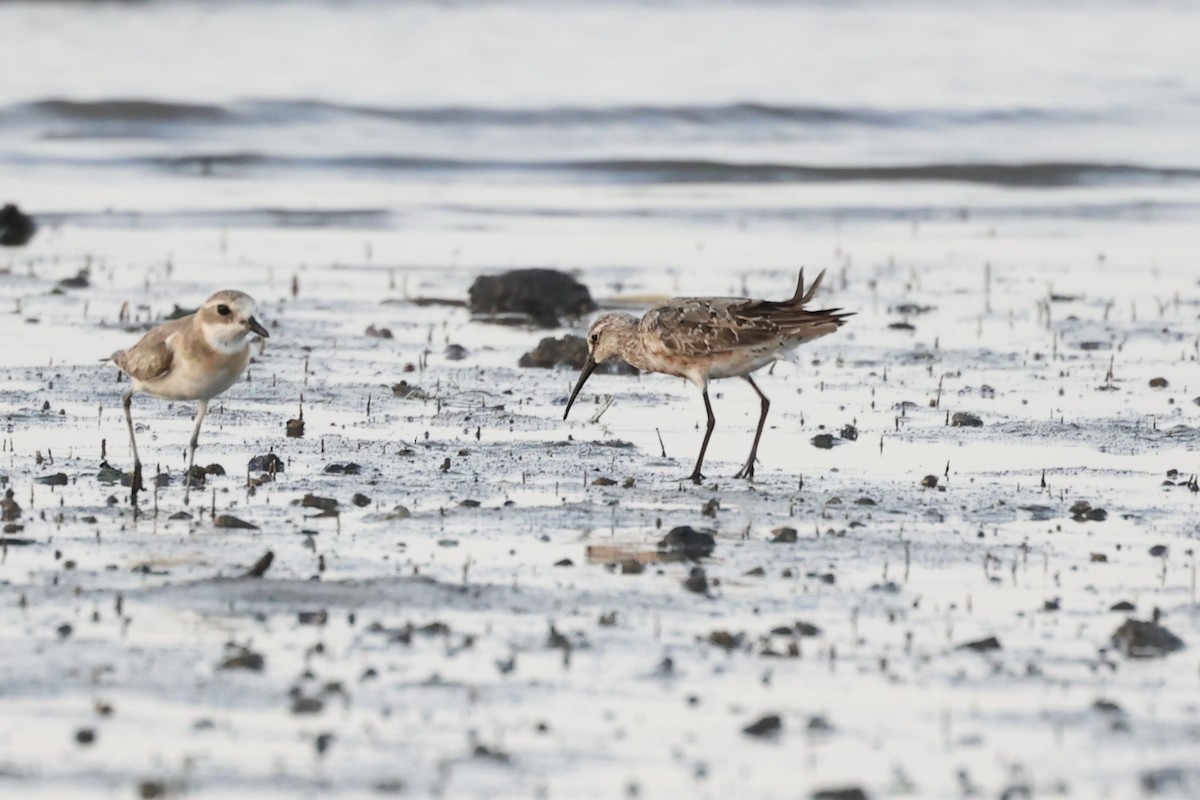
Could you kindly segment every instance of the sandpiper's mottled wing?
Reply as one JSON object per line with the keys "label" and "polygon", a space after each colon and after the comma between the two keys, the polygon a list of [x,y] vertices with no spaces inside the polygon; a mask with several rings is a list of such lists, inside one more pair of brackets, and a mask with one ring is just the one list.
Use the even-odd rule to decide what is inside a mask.
{"label": "sandpiper's mottled wing", "polygon": [[137,381],[146,382],[160,379],[171,371],[174,361],[174,337],[190,327],[192,316],[182,318],[162,324],[149,331],[138,343],[131,348],[114,353],[112,360],[122,371]]}
{"label": "sandpiper's mottled wing", "polygon": [[649,310],[639,324],[639,333],[645,343],[658,342],[665,351],[682,355],[699,356],[783,342],[801,342],[835,332],[848,315],[837,309],[807,310],[802,306],[811,299],[821,280],[820,275],[805,293],[802,276],[794,297],[786,301],[771,301],[740,298],[679,298]]}

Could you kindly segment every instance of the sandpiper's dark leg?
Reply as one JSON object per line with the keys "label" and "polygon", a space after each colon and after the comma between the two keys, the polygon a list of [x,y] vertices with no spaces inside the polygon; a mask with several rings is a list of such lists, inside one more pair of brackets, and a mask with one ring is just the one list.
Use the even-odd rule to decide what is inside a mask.
{"label": "sandpiper's dark leg", "polygon": [[138,492],[143,488],[142,479],[142,467],[137,449],[131,413],[131,404],[134,391],[130,389],[123,394],[122,401],[130,437],[130,442],[134,457],[134,469],[131,481],[131,503],[136,506]]}
{"label": "sandpiper's dark leg", "polygon": [[743,468],[734,476],[738,478],[752,479],[754,475],[754,466],[756,459],[757,450],[771,402],[761,391],[748,374],[743,378],[752,386],[761,399],[761,413],[752,447],[747,461]]}
{"label": "sandpiper's dark leg", "polygon": [[706,450],[712,433],[715,427],[715,417],[713,413],[707,387],[702,390],[702,395],[705,405],[707,416],[707,427],[706,431],[695,467],[690,477],[691,482],[699,484],[702,480],[701,467],[704,459]]}
{"label": "sandpiper's dark leg", "polygon": [[187,505],[189,501],[194,463],[195,452],[198,445],[198,437],[202,423],[206,415],[208,402],[207,400],[200,400],[198,408],[194,428],[189,445],[189,454],[187,470],[184,477],[185,487],[185,491],[184,504]]}

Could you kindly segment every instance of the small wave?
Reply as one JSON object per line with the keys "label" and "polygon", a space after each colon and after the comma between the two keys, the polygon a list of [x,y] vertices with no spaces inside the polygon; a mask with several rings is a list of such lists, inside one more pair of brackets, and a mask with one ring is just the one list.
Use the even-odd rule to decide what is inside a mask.
{"label": "small wave", "polygon": [[1065,124],[1110,118],[1112,113],[1018,107],[997,109],[918,109],[906,110],[745,102],[707,105],[676,105],[560,106],[507,109],[476,106],[395,107],[346,104],[309,99],[281,100],[246,100],[223,104],[204,104],[163,100],[131,99],[81,100],[50,98],[0,109],[0,119],[9,121],[36,120],[83,125],[144,125],[148,126],[209,124],[274,125],[303,122],[334,122],[363,117],[412,125],[470,127],[478,126],[548,128],[576,127],[688,125],[709,128],[725,126],[786,126],[809,127],[832,126],[929,127],[1019,124]]}
{"label": "small wave", "polygon": [[153,228],[185,226],[235,227],[300,227],[304,228],[333,227],[345,229],[383,229],[393,226],[393,211],[380,208],[294,208],[263,207],[255,208],[208,210],[185,210],[162,212],[123,211],[117,210],[100,212],[80,211],[51,212],[38,215],[48,224],[68,223],[82,226],[136,228]]}
{"label": "small wave", "polygon": [[215,153],[143,158],[147,164],[172,170],[209,174],[248,171],[258,168],[283,170],[330,169],[343,171],[476,173],[495,172],[553,174],[589,179],[641,183],[822,183],[845,182],[960,182],[1038,188],[1200,179],[1200,169],[1194,168],[1079,162],[983,163],[939,163],[910,165],[824,166],[777,163],[742,163],[713,160],[627,159],[567,160],[476,160],[378,155],[331,157],[295,157],[252,152]]}
{"label": "small wave", "polygon": [[64,99],[49,99],[22,104],[8,109],[15,117],[22,112],[44,118],[77,122],[125,122],[166,123],[225,122],[237,116],[230,110],[220,105],[212,105],[136,99],[116,99],[93,101],[84,101]]}

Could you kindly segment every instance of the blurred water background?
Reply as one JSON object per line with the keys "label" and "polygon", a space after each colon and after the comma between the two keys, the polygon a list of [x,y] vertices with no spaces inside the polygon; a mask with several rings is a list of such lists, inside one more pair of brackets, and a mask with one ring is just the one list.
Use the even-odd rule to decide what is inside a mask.
{"label": "blurred water background", "polygon": [[855,219],[1190,220],[1200,204],[1200,49],[1194,46],[1200,7],[1189,3],[955,3],[942,0],[722,2],[309,2],[163,0],[156,2],[0,3],[0,195],[53,223],[93,226],[324,226],[375,229],[472,229],[579,224],[633,228],[660,225],[806,226]]}

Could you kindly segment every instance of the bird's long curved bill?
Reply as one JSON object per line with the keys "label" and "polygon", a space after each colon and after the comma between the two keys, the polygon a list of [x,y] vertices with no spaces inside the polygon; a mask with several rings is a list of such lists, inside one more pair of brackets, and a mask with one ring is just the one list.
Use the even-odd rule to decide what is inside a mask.
{"label": "bird's long curved bill", "polygon": [[570,396],[564,412],[564,421],[568,416],[571,408],[584,384],[597,367],[597,363],[590,355],[584,365],[578,380]]}
{"label": "bird's long curved bill", "polygon": [[264,338],[269,338],[269,333],[254,317],[250,317],[247,321],[249,329],[254,333]]}

